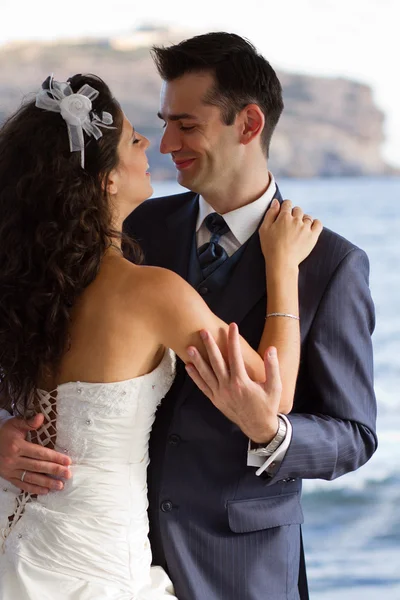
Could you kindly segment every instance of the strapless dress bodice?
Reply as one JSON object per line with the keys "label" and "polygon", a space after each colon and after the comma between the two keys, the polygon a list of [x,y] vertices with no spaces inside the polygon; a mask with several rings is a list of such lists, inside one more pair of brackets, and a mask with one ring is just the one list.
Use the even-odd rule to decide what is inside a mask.
{"label": "strapless dress bodice", "polygon": [[[51,444],[56,450],[67,453],[72,459],[72,478],[64,482],[64,489],[35,498],[4,481],[0,481],[0,597],[4,600],[33,600],[56,597],[60,600],[138,599],[143,600],[173,598],[171,584],[163,569],[151,566],[151,552],[148,539],[147,490],[148,440],[158,405],[171,386],[175,371],[175,355],[167,350],[159,366],[148,375],[113,383],[96,383],[74,382],[61,384],[55,392],[38,391],[41,409],[46,417],[43,428],[38,433],[39,441],[45,445]],[[60,591],[52,597],[50,592],[57,584]]]}

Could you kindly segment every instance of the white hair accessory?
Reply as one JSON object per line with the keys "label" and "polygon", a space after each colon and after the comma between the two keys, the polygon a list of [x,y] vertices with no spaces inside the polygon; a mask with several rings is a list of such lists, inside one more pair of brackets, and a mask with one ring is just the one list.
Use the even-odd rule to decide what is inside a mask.
{"label": "white hair accessory", "polygon": [[71,152],[77,151],[81,151],[81,165],[84,169],[84,141],[83,130],[87,135],[92,136],[97,140],[103,135],[99,127],[112,128],[113,118],[111,114],[107,112],[102,113],[101,118],[92,111],[92,101],[99,95],[98,91],[85,83],[75,94],[68,82],[56,82],[51,75],[49,83],[49,89],[42,89],[36,96],[36,107],[55,112],[59,112],[67,124]]}

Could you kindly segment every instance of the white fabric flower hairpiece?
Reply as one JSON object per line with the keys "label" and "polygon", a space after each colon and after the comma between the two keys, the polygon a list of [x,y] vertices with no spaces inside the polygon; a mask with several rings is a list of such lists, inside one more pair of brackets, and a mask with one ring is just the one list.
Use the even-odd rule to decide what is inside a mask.
{"label": "white fabric flower hairpiece", "polygon": [[92,101],[99,95],[98,91],[87,84],[83,85],[75,94],[68,82],[56,82],[51,75],[49,83],[49,89],[42,89],[36,96],[36,107],[55,112],[59,112],[67,124],[70,147],[70,152],[81,151],[81,165],[84,169],[84,137],[83,132],[85,131],[87,135],[92,136],[97,140],[102,137],[103,134],[100,127],[112,129],[113,118],[111,114],[107,112],[102,113],[101,118],[92,111]]}

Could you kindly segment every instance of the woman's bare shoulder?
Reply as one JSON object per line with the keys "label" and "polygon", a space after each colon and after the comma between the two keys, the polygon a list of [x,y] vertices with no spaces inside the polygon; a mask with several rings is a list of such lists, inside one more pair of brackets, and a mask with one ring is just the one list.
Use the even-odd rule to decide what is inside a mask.
{"label": "woman's bare shoulder", "polygon": [[158,304],[167,301],[168,299],[172,300],[179,296],[193,295],[194,291],[191,287],[184,279],[174,272],[168,269],[161,267],[136,265],[132,272],[132,276],[127,280],[128,292],[129,297],[135,296],[140,301],[153,304]]}

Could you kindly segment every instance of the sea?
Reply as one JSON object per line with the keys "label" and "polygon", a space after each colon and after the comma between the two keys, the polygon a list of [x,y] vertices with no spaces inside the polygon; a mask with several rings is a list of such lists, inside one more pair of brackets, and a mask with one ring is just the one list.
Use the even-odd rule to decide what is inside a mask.
{"label": "sea", "polygon": [[[363,178],[280,179],[278,183],[283,197],[291,200],[324,224],[366,251],[370,261],[370,286],[376,309],[376,328],[373,336],[375,375],[375,388],[378,405],[378,426],[379,448],[369,462],[357,471],[343,476],[333,481],[309,480],[304,482],[303,503],[305,522],[303,530],[311,600],[400,600],[400,178]],[[154,197],[185,191],[175,181],[154,182]]]}

